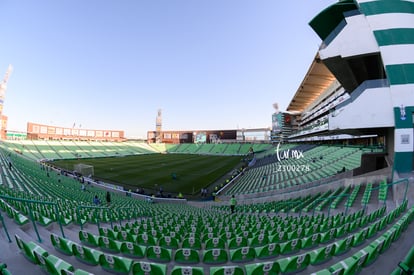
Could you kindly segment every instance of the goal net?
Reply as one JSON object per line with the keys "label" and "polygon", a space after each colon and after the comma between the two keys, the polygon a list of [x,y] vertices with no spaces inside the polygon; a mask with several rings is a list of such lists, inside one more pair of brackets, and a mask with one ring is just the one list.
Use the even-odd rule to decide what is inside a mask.
{"label": "goal net", "polygon": [[74,166],[74,170],[78,173],[82,175],[82,176],[91,177],[94,175],[94,167],[91,165],[89,165],[80,163],[75,165]]}

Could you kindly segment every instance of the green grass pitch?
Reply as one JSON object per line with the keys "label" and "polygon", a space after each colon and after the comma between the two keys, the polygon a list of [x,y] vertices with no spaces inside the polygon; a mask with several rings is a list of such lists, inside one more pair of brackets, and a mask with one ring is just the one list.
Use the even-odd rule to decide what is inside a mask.
{"label": "green grass pitch", "polygon": [[[58,160],[53,162],[54,165],[68,170],[73,170],[74,165],[81,163],[94,166],[94,178],[122,186],[126,189],[136,190],[138,186],[150,191],[159,190],[161,185],[165,192],[191,194],[199,192],[201,188],[208,186],[229,172],[242,162],[242,156],[220,156],[185,154],[150,154],[146,155],[106,158],[99,158],[75,160]],[[176,174],[176,179],[173,178],[172,174]]]}

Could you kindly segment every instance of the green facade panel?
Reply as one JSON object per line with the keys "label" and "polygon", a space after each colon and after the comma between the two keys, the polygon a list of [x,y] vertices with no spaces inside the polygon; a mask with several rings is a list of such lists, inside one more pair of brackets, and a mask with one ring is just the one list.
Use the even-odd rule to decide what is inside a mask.
{"label": "green facade panel", "polygon": [[414,64],[397,64],[393,65],[387,65],[385,69],[390,83],[390,85],[410,84],[414,83]]}
{"label": "green facade panel", "polygon": [[394,155],[394,170],[399,172],[400,173],[407,173],[412,171],[413,169],[413,161],[414,153],[412,152],[395,152]]}
{"label": "green facade panel", "polygon": [[381,1],[376,1],[360,3],[360,11],[367,16],[372,15],[388,13],[414,13],[414,2],[395,0],[385,0]]}
{"label": "green facade panel", "polygon": [[413,120],[414,106],[404,106],[405,115],[403,119],[402,116],[400,107],[394,107],[394,108],[395,128],[398,129],[408,128],[412,128],[413,126]]}
{"label": "green facade panel", "polygon": [[374,31],[374,34],[379,46],[384,46],[402,44],[414,44],[414,29],[410,28],[400,28],[396,29],[391,29]]}
{"label": "green facade panel", "polygon": [[340,23],[344,18],[344,12],[358,9],[354,1],[352,0],[346,0],[344,1],[340,1],[330,6],[321,12],[311,20],[309,24],[322,40],[324,41],[328,36]]}

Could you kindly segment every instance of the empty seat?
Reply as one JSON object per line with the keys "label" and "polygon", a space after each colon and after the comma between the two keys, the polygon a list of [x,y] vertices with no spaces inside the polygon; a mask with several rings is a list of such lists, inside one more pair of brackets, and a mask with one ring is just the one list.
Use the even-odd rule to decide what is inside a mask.
{"label": "empty seat", "polygon": [[145,257],[146,248],[145,246],[141,246],[135,243],[126,241],[121,243],[120,252],[127,257],[134,258],[141,258]]}
{"label": "empty seat", "polygon": [[56,234],[52,233],[50,236],[51,242],[55,249],[64,254],[72,256],[73,254],[73,252],[72,247],[74,242],[73,242],[62,237],[57,236]]}
{"label": "empty seat", "polygon": [[34,254],[34,252],[41,256],[47,257],[48,256],[48,252],[44,249],[35,243],[31,241],[27,242],[23,240],[17,235],[15,235],[15,239],[18,246],[20,250],[27,259],[33,263],[38,264],[40,264],[37,257]]}
{"label": "empty seat", "polygon": [[200,262],[200,256],[198,251],[194,249],[185,248],[181,248],[176,250],[174,257],[175,262],[189,264],[196,264]]}
{"label": "empty seat", "polygon": [[240,266],[223,266],[219,267],[211,267],[210,270],[210,275],[244,275],[245,273],[244,268]]}
{"label": "empty seat", "polygon": [[153,261],[162,262],[167,262],[171,261],[172,255],[172,251],[169,249],[163,247],[157,246],[148,246],[146,252],[146,257],[151,260]]}
{"label": "empty seat", "polygon": [[135,261],[132,265],[132,274],[137,275],[145,275],[149,274],[154,275],[163,275],[167,274],[167,266],[164,264],[158,263],[154,263],[142,261],[139,262]]}
{"label": "empty seat", "polygon": [[101,254],[104,254],[100,251],[98,251],[92,248],[87,247],[74,243],[72,246],[73,253],[76,258],[80,261],[90,265],[98,265],[99,263],[99,258]]}
{"label": "empty seat", "polygon": [[128,274],[131,270],[132,265],[133,261],[130,259],[119,256],[112,255],[108,254],[101,254],[99,258],[99,262],[101,267],[105,270],[111,272],[119,274]]}
{"label": "empty seat", "polygon": [[213,249],[205,250],[203,253],[203,262],[207,264],[223,264],[227,262],[228,260],[228,255],[226,250],[224,249],[215,248]]}
{"label": "empty seat", "polygon": [[276,274],[274,275],[280,274],[280,267],[278,263],[276,262],[262,262],[264,263],[259,263],[249,264],[245,265],[246,273],[248,275],[253,275],[272,274]]}
{"label": "empty seat", "polygon": [[174,266],[174,267],[171,272],[171,275],[204,275],[204,273],[203,268],[199,267],[183,266]]}
{"label": "empty seat", "polygon": [[242,262],[251,261],[255,259],[256,255],[255,249],[252,247],[245,246],[245,247],[238,248],[233,250],[230,250],[230,260],[233,262]]}

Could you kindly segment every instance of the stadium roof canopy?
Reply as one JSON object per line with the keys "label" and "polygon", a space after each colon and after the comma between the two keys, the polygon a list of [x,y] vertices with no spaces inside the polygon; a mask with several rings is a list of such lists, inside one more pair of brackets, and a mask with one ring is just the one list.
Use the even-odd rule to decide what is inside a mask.
{"label": "stadium roof canopy", "polygon": [[323,63],[320,59],[317,53],[310,67],[303,80],[287,108],[287,111],[293,113],[301,113],[325,91],[336,79],[335,77]]}

